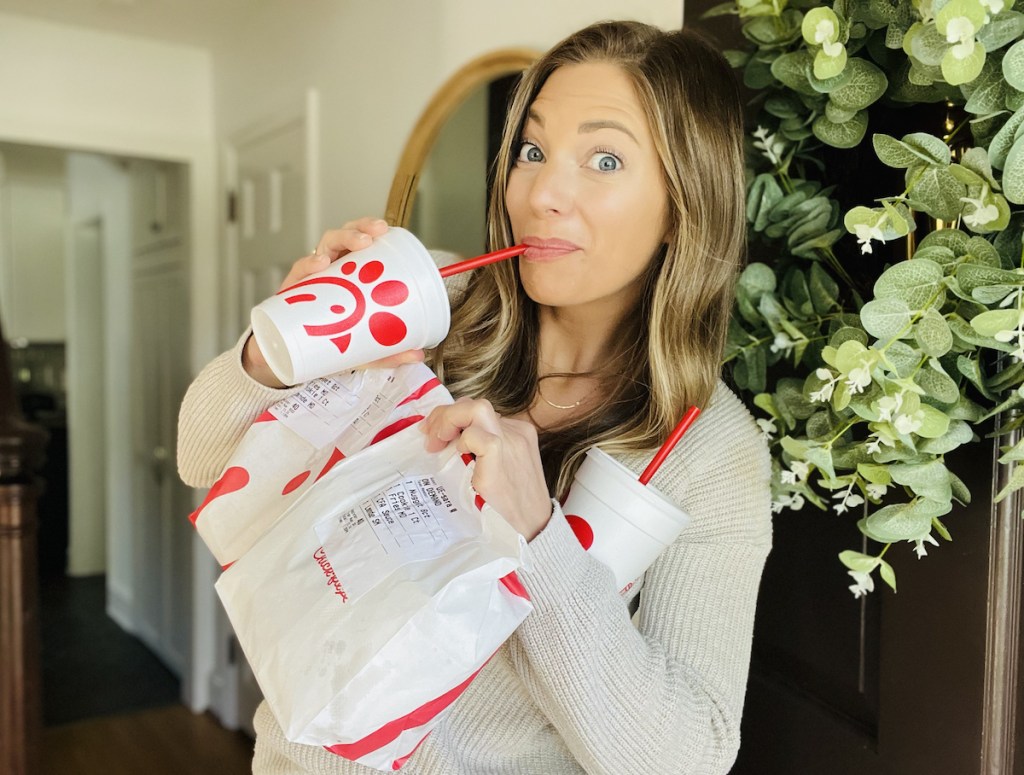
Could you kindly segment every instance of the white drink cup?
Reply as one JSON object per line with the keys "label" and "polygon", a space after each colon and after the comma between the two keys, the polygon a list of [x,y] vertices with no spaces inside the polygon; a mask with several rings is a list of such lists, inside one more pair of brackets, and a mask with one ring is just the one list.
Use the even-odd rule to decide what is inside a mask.
{"label": "white drink cup", "polygon": [[345,370],[406,350],[436,346],[447,335],[450,324],[450,307],[444,284],[432,257],[420,241],[404,228],[392,227],[368,247],[343,256],[323,270],[278,293],[253,308],[251,318],[253,333],[269,367],[282,382],[292,385]]}
{"label": "white drink cup", "polygon": [[563,510],[571,527],[585,549],[614,572],[617,588],[621,590],[636,579],[649,567],[665,548],[672,544],[689,521],[689,516],[652,487],[641,484],[635,473],[598,448],[592,447],[576,474]]}

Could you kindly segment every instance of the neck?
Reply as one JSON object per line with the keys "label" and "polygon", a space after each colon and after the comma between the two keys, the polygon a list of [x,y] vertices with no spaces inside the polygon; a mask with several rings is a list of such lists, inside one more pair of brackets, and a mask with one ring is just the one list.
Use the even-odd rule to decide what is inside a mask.
{"label": "neck", "polygon": [[540,375],[551,373],[577,373],[594,371],[604,366],[617,348],[615,339],[622,317],[621,305],[598,302],[579,307],[539,307],[539,321]]}

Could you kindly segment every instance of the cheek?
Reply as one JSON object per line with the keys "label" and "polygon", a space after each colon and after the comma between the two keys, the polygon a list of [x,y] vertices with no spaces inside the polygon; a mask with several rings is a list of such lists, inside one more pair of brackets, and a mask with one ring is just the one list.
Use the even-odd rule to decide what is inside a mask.
{"label": "cheek", "polygon": [[505,200],[506,210],[513,225],[514,226],[518,218],[524,214],[526,205],[527,196],[526,185],[522,175],[516,174],[516,170],[514,169],[510,172],[505,191]]}

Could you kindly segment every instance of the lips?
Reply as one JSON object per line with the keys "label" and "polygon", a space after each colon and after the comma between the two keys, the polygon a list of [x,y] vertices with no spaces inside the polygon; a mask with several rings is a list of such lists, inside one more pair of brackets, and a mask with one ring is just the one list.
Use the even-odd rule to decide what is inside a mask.
{"label": "lips", "polygon": [[554,238],[542,238],[534,236],[528,236],[522,239],[522,243],[528,246],[522,257],[527,260],[536,261],[551,260],[559,258],[581,249],[577,244],[562,239]]}

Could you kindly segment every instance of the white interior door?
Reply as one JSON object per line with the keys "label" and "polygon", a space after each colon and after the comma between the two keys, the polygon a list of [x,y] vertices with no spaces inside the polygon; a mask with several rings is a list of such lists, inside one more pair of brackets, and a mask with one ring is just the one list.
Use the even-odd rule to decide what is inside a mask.
{"label": "white interior door", "polygon": [[150,162],[132,162],[133,195],[154,188],[158,193],[154,204],[144,196],[135,197],[134,221],[142,226],[135,230],[132,273],[132,383],[133,475],[134,619],[137,635],[179,675],[185,674],[189,647],[191,612],[191,526],[185,516],[191,511],[190,491],[179,481],[174,463],[177,414],[189,377],[189,339],[187,327],[189,299],[185,231],[177,216],[182,210],[178,201],[162,201],[159,192],[183,192],[184,169],[179,166]]}
{"label": "white interior door", "polygon": [[[251,307],[276,292],[295,259],[309,252],[319,234],[317,199],[317,112],[316,93],[311,91],[303,104],[281,112],[276,120],[254,126],[237,135],[227,152],[226,180],[235,197],[234,218],[227,226],[228,259],[226,269],[224,307],[227,315],[225,345],[232,344],[248,325]],[[218,648],[218,665],[211,686],[212,708],[226,726],[243,728],[252,733],[252,719],[262,695],[218,602],[218,630],[224,648]]]}

